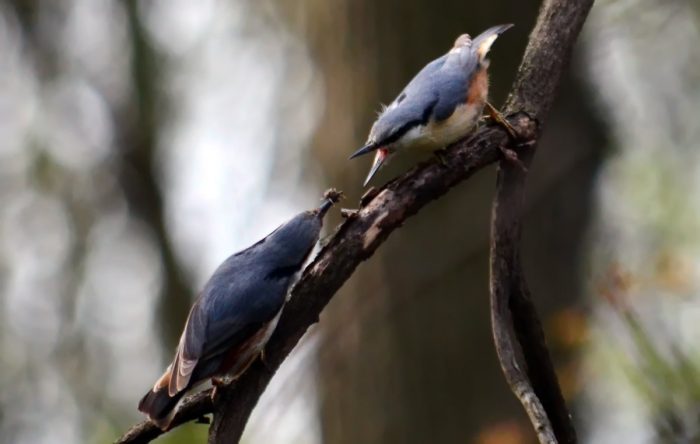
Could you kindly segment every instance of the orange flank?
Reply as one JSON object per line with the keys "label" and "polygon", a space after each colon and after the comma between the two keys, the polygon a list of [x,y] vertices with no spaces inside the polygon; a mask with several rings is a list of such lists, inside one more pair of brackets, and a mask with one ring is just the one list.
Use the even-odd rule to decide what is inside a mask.
{"label": "orange flank", "polygon": [[489,82],[487,70],[482,67],[473,77],[470,85],[468,89],[467,102],[469,104],[475,104],[483,106],[486,101],[488,93]]}

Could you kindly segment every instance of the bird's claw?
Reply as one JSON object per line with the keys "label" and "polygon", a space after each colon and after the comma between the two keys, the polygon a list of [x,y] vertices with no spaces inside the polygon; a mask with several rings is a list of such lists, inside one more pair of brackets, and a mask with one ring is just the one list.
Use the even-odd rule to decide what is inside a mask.
{"label": "bird's claw", "polygon": [[485,103],[485,108],[488,114],[488,117],[495,122],[503,127],[512,139],[516,141],[520,139],[520,137],[517,131],[503,116],[499,111],[488,102]]}

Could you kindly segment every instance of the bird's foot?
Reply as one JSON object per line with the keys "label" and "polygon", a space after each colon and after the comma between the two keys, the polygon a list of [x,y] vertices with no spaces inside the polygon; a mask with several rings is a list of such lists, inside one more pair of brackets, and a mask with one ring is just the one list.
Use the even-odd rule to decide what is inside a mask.
{"label": "bird's foot", "polygon": [[446,149],[442,148],[434,151],[434,154],[437,158],[441,164],[442,166],[447,167],[448,163],[446,157]]}
{"label": "bird's foot", "polygon": [[499,111],[488,102],[486,102],[485,105],[486,112],[488,113],[489,118],[503,127],[508,133],[513,140],[519,140],[520,136],[513,126],[507,121]]}

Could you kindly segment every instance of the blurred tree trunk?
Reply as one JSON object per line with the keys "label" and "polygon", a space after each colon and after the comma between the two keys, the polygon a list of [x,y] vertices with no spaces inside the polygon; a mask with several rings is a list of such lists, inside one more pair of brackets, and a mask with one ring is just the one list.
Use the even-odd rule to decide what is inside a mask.
{"label": "blurred tree trunk", "polygon": [[[479,176],[414,219],[396,234],[347,284],[325,313],[321,326],[324,336],[319,356],[323,439],[330,443],[388,443],[463,442],[474,437],[482,427],[514,419],[528,427],[523,413],[505,385],[493,350],[488,313],[488,242],[490,203],[494,185],[493,170]],[[512,81],[539,4],[507,0],[477,4],[454,1],[437,3],[420,0],[340,0],[330,3],[319,0],[307,0],[306,12],[293,18],[303,29],[323,73],[326,87],[326,107],[315,144],[316,156],[326,167],[328,182],[346,191],[349,197],[344,206],[355,207],[370,160],[346,162],[347,155],[362,144],[381,102],[388,104],[423,65],[448,50],[458,34],[467,31],[473,35],[494,24],[512,22],[517,25],[496,43],[491,56],[492,102],[501,104]],[[590,215],[592,183],[601,159],[601,127],[591,116],[582,85],[568,79],[550,120],[529,185],[529,213],[526,225],[524,260],[535,299],[545,320],[556,311],[578,302],[582,245]],[[419,159],[398,159],[375,179],[378,184],[389,179]]]}
{"label": "blurred tree trunk", "polygon": [[129,0],[124,3],[128,19],[132,55],[131,74],[134,90],[130,101],[124,109],[117,111],[118,128],[123,130],[118,136],[123,155],[119,177],[132,213],[150,228],[158,245],[164,270],[163,287],[160,297],[160,308],[157,312],[162,341],[168,351],[176,346],[191,303],[191,290],[171,244],[165,223],[164,198],[157,181],[157,173],[154,163],[157,144],[158,117],[167,113],[166,101],[158,87],[159,81],[159,56],[153,47],[145,30],[135,0]]}

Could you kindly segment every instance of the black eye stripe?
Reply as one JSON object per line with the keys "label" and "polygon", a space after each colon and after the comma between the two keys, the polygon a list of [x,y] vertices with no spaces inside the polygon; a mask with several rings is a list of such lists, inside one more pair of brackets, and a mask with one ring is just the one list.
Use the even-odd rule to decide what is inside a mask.
{"label": "black eye stripe", "polygon": [[397,129],[387,137],[377,143],[377,146],[380,146],[390,144],[398,140],[407,132],[413,127],[426,124],[432,114],[437,101],[438,100],[434,100],[424,111],[420,119],[415,119],[408,122],[404,124]]}

